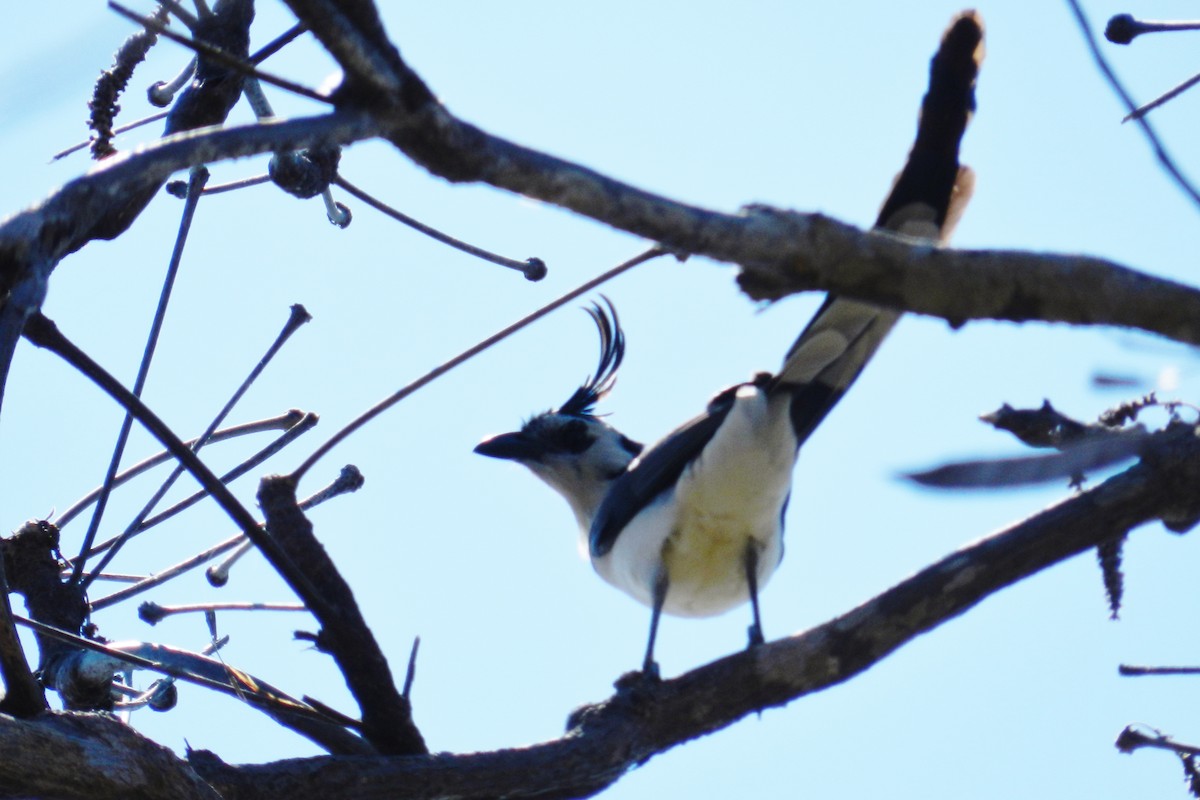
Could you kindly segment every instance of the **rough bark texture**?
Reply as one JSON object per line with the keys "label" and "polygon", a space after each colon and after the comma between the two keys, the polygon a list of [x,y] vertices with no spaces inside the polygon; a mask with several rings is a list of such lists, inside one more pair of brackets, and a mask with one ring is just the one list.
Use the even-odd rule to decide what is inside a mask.
{"label": "rough bark texture", "polygon": [[48,712],[28,721],[0,715],[0,796],[53,799],[66,798],[90,798],[94,800],[154,800],[170,798],[178,800],[219,800],[220,796],[168,749],[149,740],[105,713]]}

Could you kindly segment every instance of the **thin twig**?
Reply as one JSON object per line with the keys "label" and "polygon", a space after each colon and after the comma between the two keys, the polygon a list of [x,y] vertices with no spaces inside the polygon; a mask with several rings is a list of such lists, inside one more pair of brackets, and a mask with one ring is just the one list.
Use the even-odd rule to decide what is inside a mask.
{"label": "thin twig", "polygon": [[654,258],[667,254],[669,251],[659,246],[655,246],[639,255],[605,272],[564,295],[447,361],[373,406],[340,430],[321,446],[291,474],[292,480],[298,482],[314,464],[350,435],[374,418],[434,380],[544,316],[628,270]]}
{"label": "thin twig", "polygon": [[1140,106],[1123,118],[1123,122],[1142,118],[1152,110],[1164,104],[1193,86],[1200,82],[1200,74],[1197,74],[1181,83],[1149,102]]}
{"label": "thin twig", "polygon": [[237,684],[217,680],[112,647],[71,633],[23,616],[14,614],[14,620],[19,624],[46,636],[67,642],[79,648],[96,652],[143,669],[170,676],[174,678],[229,694],[246,701],[250,704],[325,719],[320,713],[303,703],[280,693],[260,691],[255,687],[267,685],[261,682],[249,683],[244,681]]}
{"label": "thin twig", "polygon": [[[216,430],[287,341],[300,327],[312,319],[303,305],[295,304],[290,307],[289,317],[282,329],[267,350],[200,436],[191,446],[192,452],[198,452],[209,440]],[[168,476],[149,500],[104,555],[88,577],[83,580],[82,588],[86,590],[98,572],[108,565],[127,540],[132,537],[145,519],[185,470],[182,465],[178,465]],[[81,565],[77,564],[72,575],[77,575]],[[189,186],[189,198],[194,189]]]}
{"label": "thin twig", "polygon": [[414,638],[406,670],[406,675],[402,690],[402,697],[407,701],[411,701],[411,691],[415,678],[416,663],[420,642],[420,636]]}
{"label": "thin twig", "polygon": [[[1077,0],[1067,0],[1082,32],[1086,43],[1098,67],[1114,91],[1125,105],[1128,112],[1136,111],[1137,106],[1118,79],[1100,50],[1089,21]],[[1196,205],[1200,207],[1200,193],[1181,172],[1177,167],[1146,118],[1137,117],[1136,120],[1150,144],[1158,160],[1180,189],[1186,193]]]}
{"label": "thin twig", "polygon": [[[170,113],[167,111],[162,111],[118,127],[113,129],[112,134],[115,136],[136,128],[165,118]],[[56,153],[51,157],[51,161],[57,161],[73,153],[83,149],[90,145],[92,140],[89,139],[78,143]]]}
{"label": "thin twig", "polygon": [[333,615],[304,572],[298,569],[289,556],[262,529],[247,509],[217,477],[179,438],[160,418],[109,373],[59,331],[55,323],[39,311],[31,314],[25,322],[23,336],[35,346],[50,349],[99,386],[127,410],[186,467],[222,509],[260,549],[292,589],[311,607],[319,606],[321,611]]}
{"label": "thin twig", "polygon": [[[174,565],[145,578],[131,585],[90,603],[91,610],[96,611],[110,606],[160,585],[205,563],[230,550],[249,544],[247,536],[243,533],[229,538],[209,548]],[[301,509],[308,509],[336,495],[329,493],[329,486],[300,503]],[[351,483],[345,480],[346,470],[330,486],[344,486],[343,491],[352,491],[361,486],[361,482],[351,488]]]}
{"label": "thin twig", "polygon": [[102,573],[97,576],[96,580],[120,583],[136,583],[146,579],[146,575],[127,574],[119,573]]}
{"label": "thin twig", "polygon": [[[345,465],[335,480],[325,487],[299,502],[299,507],[302,511],[311,508],[340,495],[357,491],[364,483],[364,477],[355,465]],[[206,580],[214,587],[224,586],[228,581],[231,569],[254,545],[245,539],[237,548],[218,564],[206,569]]]}
{"label": "thin twig", "polygon": [[[201,192],[209,176],[208,169],[197,167],[192,169],[189,182],[188,193],[173,250],[164,279],[157,305],[132,391],[133,396],[140,398],[146,381],[182,257]],[[122,422],[110,461],[92,517],[72,569],[71,583],[80,583],[87,555],[94,541],[105,510],[133,423],[132,414],[127,410]]]}
{"label": "thin twig", "polygon": [[[275,455],[317,424],[317,415],[309,413],[305,415],[294,425],[267,445],[229,471],[220,476],[221,483],[226,484],[233,482]],[[134,530],[135,535],[155,526],[180,513],[208,496],[209,492],[203,488],[155,515],[144,520]],[[86,555],[91,557],[107,550],[121,537],[118,535],[96,545]]]}
{"label": "thin twig", "polygon": [[1118,669],[1121,676],[1172,675],[1193,675],[1200,674],[1200,667],[1149,667],[1121,664]]}
{"label": "thin twig", "polygon": [[544,262],[537,258],[530,258],[524,261],[519,261],[492,253],[450,236],[420,222],[378,200],[338,175],[333,183],[367,204],[398,221],[436,240],[461,251],[498,265],[522,272],[529,281],[538,281],[545,277],[547,271]]}
{"label": "thin twig", "polygon": [[[277,430],[286,430],[294,426],[304,418],[305,414],[295,408],[279,416],[237,425],[215,432],[210,439],[211,444],[242,436]],[[113,483],[114,488],[141,474],[146,471],[171,459],[171,454],[164,450],[138,463],[118,474]],[[98,497],[102,487],[98,487],[74,503],[65,511],[54,519],[55,524],[61,530]],[[194,439],[184,443],[190,448],[198,440]],[[93,555],[95,549],[87,555]]]}
{"label": "thin twig", "polygon": [[207,58],[244,76],[250,76],[289,92],[320,102],[328,104],[332,102],[330,98],[299,84],[262,71],[240,59],[206,42],[177,34],[150,18],[144,17],[114,1],[109,0],[108,6],[122,16],[147,28],[170,40],[182,45]]}
{"label": "thin twig", "polygon": [[90,602],[90,610],[94,612],[116,604],[124,600],[158,586],[182,574],[199,566],[236,547],[247,539],[244,534],[237,534],[201,552],[150,576],[132,585]]}
{"label": "thin twig", "polygon": [[269,101],[263,92],[261,82],[253,78],[246,78],[243,82],[243,96],[249,104],[255,116],[260,122],[275,117],[274,113]]}
{"label": "thin twig", "polygon": [[307,31],[307,27],[302,23],[298,23],[248,57],[248,61],[255,65],[261,63],[290,43]]}
{"label": "thin twig", "polygon": [[138,609],[139,618],[153,626],[166,617],[179,614],[218,611],[275,611],[302,612],[308,609],[301,603],[269,602],[227,601],[225,602],[189,604],[166,606],[151,602],[145,602]]}
{"label": "thin twig", "polygon": [[211,195],[218,194],[250,187],[270,182],[271,180],[269,173],[231,181],[206,188],[205,195]]}

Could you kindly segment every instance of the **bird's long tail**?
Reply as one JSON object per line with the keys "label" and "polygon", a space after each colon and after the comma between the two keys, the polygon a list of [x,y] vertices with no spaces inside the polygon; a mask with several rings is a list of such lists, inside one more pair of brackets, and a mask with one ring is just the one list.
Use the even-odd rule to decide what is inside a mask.
{"label": "bird's long tail", "polygon": [[[876,221],[876,228],[945,243],[970,197],[974,182],[972,170],[959,164],[959,144],[975,107],[974,86],[983,54],[983,27],[976,12],[966,11],[951,22],[931,63],[929,88],[923,100],[916,138],[905,166],[896,179]],[[791,419],[800,444],[811,434],[857,378],[900,316],[899,311],[830,295],[791,348],[775,383],[792,394]]]}

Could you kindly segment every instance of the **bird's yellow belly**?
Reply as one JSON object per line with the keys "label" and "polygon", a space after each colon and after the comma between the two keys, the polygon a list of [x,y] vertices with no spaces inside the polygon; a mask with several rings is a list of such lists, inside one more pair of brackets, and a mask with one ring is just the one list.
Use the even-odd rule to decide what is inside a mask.
{"label": "bird's yellow belly", "polygon": [[693,525],[683,529],[676,529],[662,547],[662,565],[667,574],[668,586],[664,610],[671,614],[687,616],[707,616],[721,613],[748,600],[749,592],[746,574],[746,562],[748,546],[760,553],[765,543],[757,541],[743,526],[728,524],[725,520],[711,519],[700,525]]}

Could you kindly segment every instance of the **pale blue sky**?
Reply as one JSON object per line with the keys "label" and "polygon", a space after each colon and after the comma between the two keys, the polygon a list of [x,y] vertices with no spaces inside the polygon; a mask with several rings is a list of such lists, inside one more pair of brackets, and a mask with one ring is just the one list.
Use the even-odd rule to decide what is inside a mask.
{"label": "pale blue sky", "polygon": [[[454,113],[488,130],[681,200],[725,211],[758,201],[869,225],[910,144],[930,56],[958,4],[870,2],[642,3],[381,3],[398,48]],[[555,738],[572,708],[608,696],[613,679],[639,664],[649,612],[599,580],[576,554],[574,521],[562,500],[519,468],[472,455],[474,443],[564,399],[593,368],[597,343],[586,315],[567,307],[414,396],[333,451],[301,488],[307,494],[351,461],[367,475],[364,489],[312,513],[318,534],[348,578],[398,674],[415,635],[423,637],[414,697],[417,721],[433,750],[468,752]],[[1118,679],[1117,663],[1200,663],[1200,648],[1180,634],[1195,617],[1193,568],[1200,544],[1153,529],[1136,533],[1126,549],[1127,596],[1122,623],[1109,623],[1099,572],[1089,555],[1038,575],[906,647],[855,681],[669,752],[624,778],[607,797],[1184,797],[1177,767],[1166,754],[1117,755],[1111,743],[1124,724],[1139,721],[1200,741],[1193,688],[1181,679]],[[321,426],[271,467],[284,472],[361,410],[476,341],[648,245],[553,208],[479,186],[455,187],[429,176],[380,143],[346,151],[343,175],[422,221],[515,258],[543,257],[551,275],[538,285],[435,244],[346,197],[356,219],[345,232],[328,225],[321,208],[264,186],[202,201],[145,397],[183,435],[197,434],[281,327],[293,301],[314,314],[232,417],[239,422],[298,407],[321,414]],[[893,476],[951,458],[1018,454],[1016,444],[975,421],[980,412],[1050,399],[1066,412],[1089,418],[1123,397],[1089,388],[1096,369],[1155,377],[1171,366],[1182,370],[1181,399],[1195,397],[1195,363],[1186,349],[1122,331],[975,323],[955,332],[937,320],[908,318],[802,455],[788,520],[787,557],[762,597],[767,638],[802,630],[847,610],[950,551],[1068,495],[1063,486],[998,495],[918,492]],[[978,173],[976,194],[955,236],[955,245],[1095,253],[1182,282],[1196,283],[1197,211],[1167,181],[1094,68],[1064,3],[982,2],[988,54],[962,156]],[[777,363],[818,302],[814,295],[760,309],[737,292],[729,265],[653,262],[607,285],[630,339],[618,388],[600,409],[632,437],[650,441],[697,412],[715,390]],[[16,5],[0,38],[0,147],[6,156],[0,215],[25,207],[89,166],[83,155],[48,165],[49,154],[83,137],[90,83],[131,28],[96,1]],[[120,416],[118,408],[50,355],[20,347],[0,419],[0,502],[7,526],[63,508],[100,481]],[[163,194],[118,242],[91,245],[58,267],[46,309],[65,332],[117,374],[131,380],[183,204]],[[136,714],[134,724],[167,746],[209,748],[231,763],[313,754],[313,747],[231,700],[185,686],[175,712]],[[227,661],[284,688],[350,710],[349,699],[328,659],[289,639],[301,616],[223,614]],[[1145,100],[1199,70],[1194,36],[1183,34],[1106,50],[1137,96]],[[712,620],[664,620],[657,653],[668,677],[744,646],[747,609]],[[232,533],[231,524],[207,505],[137,542],[113,568],[152,572]],[[198,574],[145,597],[160,602],[293,599],[254,555],[215,593]],[[146,627],[129,604],[98,615],[104,635],[201,649],[207,636],[199,616]],[[1200,176],[1194,144],[1200,95],[1181,97],[1153,118],[1183,166]],[[333,65],[308,41],[267,62],[270,70],[316,87]],[[124,102],[128,120],[144,114],[144,85],[171,76],[188,58],[177,46],[160,44]],[[118,494],[105,526],[116,530],[152,488],[145,481]],[[291,24],[278,4],[263,0],[254,32],[256,46]],[[264,172],[259,159],[214,167],[214,181]],[[1193,16],[1192,3],[1164,2],[1138,12],[1163,19]],[[259,443],[214,447],[212,462],[224,467]],[[1095,2],[1086,5],[1095,25],[1130,6]],[[312,113],[315,106],[270,93],[281,113]],[[78,545],[83,520],[65,529],[65,551]],[[156,449],[138,433],[131,459]],[[241,481],[238,495],[251,504],[255,482]]]}

